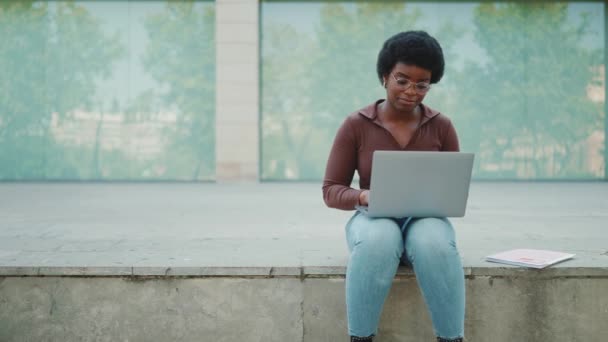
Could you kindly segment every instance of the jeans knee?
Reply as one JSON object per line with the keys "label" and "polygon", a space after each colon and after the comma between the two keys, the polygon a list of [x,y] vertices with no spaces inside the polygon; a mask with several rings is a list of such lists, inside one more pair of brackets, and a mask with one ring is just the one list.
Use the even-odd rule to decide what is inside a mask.
{"label": "jeans knee", "polygon": [[439,218],[425,218],[419,219],[412,223],[408,230],[406,238],[406,248],[409,257],[426,257],[434,259],[448,258],[457,254],[454,231],[451,225],[447,219]]}
{"label": "jeans knee", "polygon": [[359,252],[377,256],[395,256],[399,257],[403,252],[403,239],[399,228],[394,221],[387,219],[374,219],[370,225],[360,228],[356,236],[354,248]]}

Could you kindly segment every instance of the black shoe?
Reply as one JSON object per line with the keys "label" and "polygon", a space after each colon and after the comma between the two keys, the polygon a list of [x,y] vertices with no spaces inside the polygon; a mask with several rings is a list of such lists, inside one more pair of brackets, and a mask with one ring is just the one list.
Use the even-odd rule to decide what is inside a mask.
{"label": "black shoe", "polygon": [[454,339],[446,339],[438,337],[437,338],[437,342],[462,342],[464,341],[462,337]]}

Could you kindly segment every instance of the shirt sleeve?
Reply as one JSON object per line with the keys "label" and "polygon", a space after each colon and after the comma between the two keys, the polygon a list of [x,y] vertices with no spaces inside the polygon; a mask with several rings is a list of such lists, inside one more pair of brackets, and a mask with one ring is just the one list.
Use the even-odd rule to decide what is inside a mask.
{"label": "shirt sleeve", "polygon": [[459,142],[457,134],[455,129],[450,119],[448,122],[448,126],[445,134],[443,138],[442,147],[441,151],[454,152],[458,152],[460,151],[459,146]]}
{"label": "shirt sleeve", "polygon": [[357,165],[357,146],[354,131],[348,117],[340,127],[337,133],[330,152],[327,164],[322,188],[324,201],[327,207],[345,210],[354,210],[359,201],[359,195],[361,191],[350,187]]}

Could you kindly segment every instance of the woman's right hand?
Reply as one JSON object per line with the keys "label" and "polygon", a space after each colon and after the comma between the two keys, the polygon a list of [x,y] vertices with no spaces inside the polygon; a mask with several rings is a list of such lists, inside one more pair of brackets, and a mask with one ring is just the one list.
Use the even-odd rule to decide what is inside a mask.
{"label": "woman's right hand", "polygon": [[359,195],[359,205],[364,206],[368,206],[369,204],[369,190],[363,190]]}

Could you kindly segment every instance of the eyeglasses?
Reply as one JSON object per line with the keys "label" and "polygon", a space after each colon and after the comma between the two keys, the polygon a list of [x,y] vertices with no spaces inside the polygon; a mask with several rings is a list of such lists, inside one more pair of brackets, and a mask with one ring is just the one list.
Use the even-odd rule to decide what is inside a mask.
{"label": "eyeglasses", "polygon": [[417,93],[421,95],[425,94],[429,91],[431,87],[430,83],[425,82],[421,82],[415,83],[411,81],[406,78],[397,78],[394,73],[393,75],[392,73],[393,78],[396,80],[398,88],[402,90],[403,91],[407,90],[409,87],[413,85],[416,92]]}

